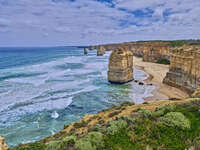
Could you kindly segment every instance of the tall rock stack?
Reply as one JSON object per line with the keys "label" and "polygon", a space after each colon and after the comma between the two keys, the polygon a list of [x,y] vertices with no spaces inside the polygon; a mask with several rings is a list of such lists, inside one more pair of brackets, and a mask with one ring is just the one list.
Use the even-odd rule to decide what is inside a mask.
{"label": "tall rock stack", "polygon": [[132,52],[126,49],[120,48],[119,48],[115,50],[111,53],[109,60],[109,66],[108,77],[108,81],[112,83],[116,83],[121,84],[126,83],[133,80],[133,56]]}
{"label": "tall rock stack", "polygon": [[88,50],[89,49],[91,51],[96,49],[96,46],[89,46]]}
{"label": "tall rock stack", "polygon": [[87,55],[88,53],[86,48],[84,48],[84,55]]}
{"label": "tall rock stack", "polygon": [[163,81],[165,83],[172,86],[178,87],[189,92],[190,93],[194,92],[200,85],[200,47],[190,46],[182,46],[184,47],[177,48],[172,51],[170,68],[169,71]]}
{"label": "tall rock stack", "polygon": [[5,143],[5,139],[2,137],[0,137],[0,150],[7,150],[8,148],[7,144]]}
{"label": "tall rock stack", "polygon": [[102,46],[98,46],[97,51],[97,56],[103,56],[105,53],[105,48]]}

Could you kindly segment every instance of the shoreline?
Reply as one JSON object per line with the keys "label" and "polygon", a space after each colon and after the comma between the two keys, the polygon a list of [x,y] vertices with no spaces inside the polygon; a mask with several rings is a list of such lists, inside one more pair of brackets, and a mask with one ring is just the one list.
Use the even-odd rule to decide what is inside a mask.
{"label": "shoreline", "polygon": [[149,76],[149,78],[144,81],[147,83],[149,83],[156,87],[153,91],[152,94],[153,96],[148,97],[143,100],[145,101],[155,100],[159,100],[178,99],[183,99],[189,97],[189,95],[185,92],[179,89],[162,83],[163,80],[165,76],[169,69],[169,65],[158,64],[149,62],[143,62],[142,58],[137,58],[139,57],[134,56],[134,60],[133,58],[134,63],[133,63],[135,68],[137,68],[141,69],[146,72]]}

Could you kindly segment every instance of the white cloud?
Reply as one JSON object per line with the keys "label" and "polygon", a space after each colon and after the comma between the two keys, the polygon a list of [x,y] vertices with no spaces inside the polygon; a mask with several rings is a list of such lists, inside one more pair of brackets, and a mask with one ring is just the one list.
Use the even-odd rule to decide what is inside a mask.
{"label": "white cloud", "polygon": [[[169,0],[165,1],[161,0],[112,0],[116,7],[109,7],[109,3],[102,3],[95,0],[77,0],[73,2],[66,0],[19,0],[15,1],[11,0],[0,0],[0,45],[10,45],[9,40],[5,40],[5,36],[8,39],[12,38],[12,44],[19,45],[72,45],[91,44],[138,40],[159,39],[195,38],[200,38],[200,30],[198,29],[200,24],[200,0]],[[130,12],[134,11],[139,10],[146,15],[142,16]],[[118,8],[124,8],[122,10]]]}

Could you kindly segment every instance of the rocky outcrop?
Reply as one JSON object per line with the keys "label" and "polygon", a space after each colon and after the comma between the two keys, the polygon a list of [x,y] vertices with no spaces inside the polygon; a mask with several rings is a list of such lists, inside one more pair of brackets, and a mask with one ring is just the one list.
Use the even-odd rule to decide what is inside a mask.
{"label": "rocky outcrop", "polygon": [[102,46],[98,46],[97,51],[97,56],[103,56],[105,53],[105,48]]}
{"label": "rocky outcrop", "polygon": [[200,98],[200,88],[198,88],[192,95],[192,97],[196,97]]}
{"label": "rocky outcrop", "polygon": [[0,150],[7,150],[8,148],[7,144],[5,143],[5,139],[2,137],[0,137]]}
{"label": "rocky outcrop", "polygon": [[99,45],[98,48],[99,50],[99,47],[103,47],[106,51],[112,51],[118,48],[123,48],[132,51],[133,55],[141,57],[143,57],[143,60],[147,62],[157,62],[164,59],[169,60],[170,60],[170,46],[169,42],[159,42],[155,41],[157,42],[128,42],[117,44],[111,44]]}
{"label": "rocky outcrop", "polygon": [[176,48],[172,51],[171,58],[171,62],[169,71],[164,79],[164,81],[163,82],[169,85],[183,89],[190,93],[194,92],[200,85],[200,47],[194,46],[182,46],[184,47]]}
{"label": "rocky outcrop", "polygon": [[84,55],[87,55],[88,53],[86,48],[84,48]]}
{"label": "rocky outcrop", "polygon": [[109,66],[108,77],[108,81],[112,83],[118,83],[120,84],[128,82],[133,80],[133,56],[132,52],[126,49],[119,48],[115,50],[111,53],[109,60]]}

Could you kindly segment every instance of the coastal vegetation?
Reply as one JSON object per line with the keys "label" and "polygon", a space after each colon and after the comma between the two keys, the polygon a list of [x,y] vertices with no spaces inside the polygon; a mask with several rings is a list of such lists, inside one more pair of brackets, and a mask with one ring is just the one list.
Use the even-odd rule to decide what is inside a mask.
{"label": "coastal vegetation", "polygon": [[[190,98],[185,100],[177,100],[154,102],[146,102],[145,104],[137,105],[127,102],[119,106],[115,106],[109,109],[92,116],[79,122],[65,127],[66,129],[55,135],[38,142],[19,146],[15,148],[11,148],[8,150],[132,150],[130,149],[138,150],[165,149],[182,150],[192,148],[200,148],[200,108],[200,98]],[[68,128],[72,131],[68,134],[66,134]],[[93,125],[90,123],[93,122]]]}
{"label": "coastal vegetation", "polygon": [[156,62],[159,64],[163,64],[168,65],[170,64],[170,61],[167,59],[160,59]]}

